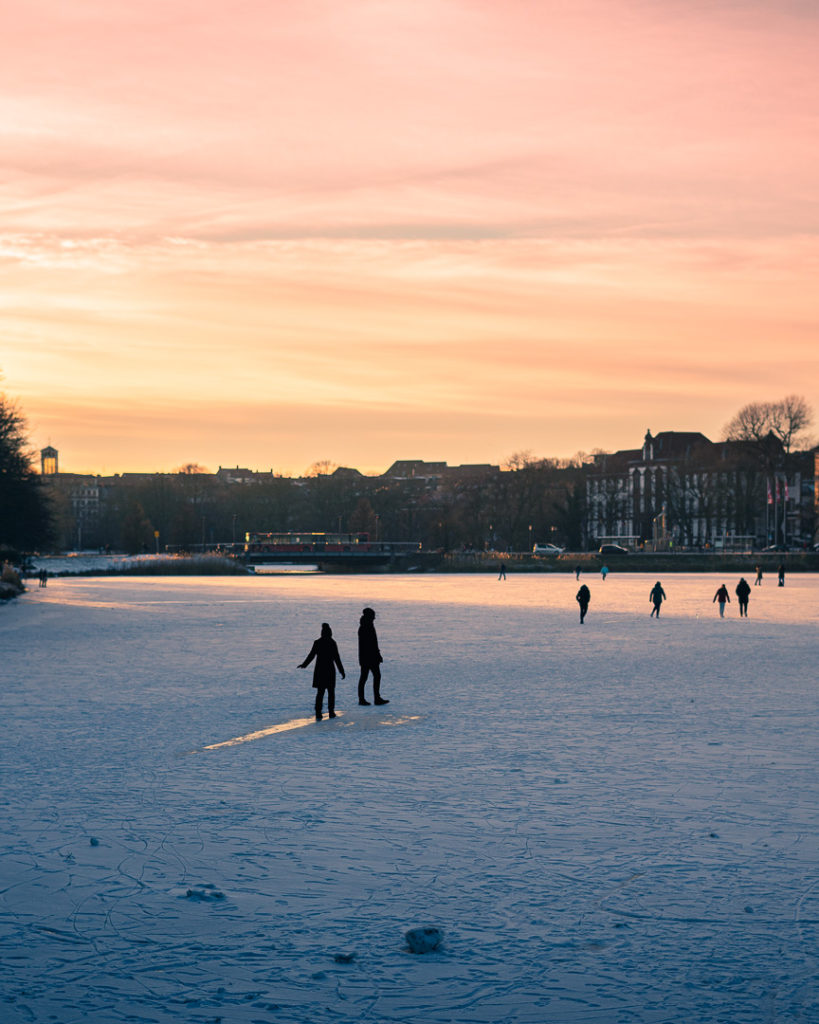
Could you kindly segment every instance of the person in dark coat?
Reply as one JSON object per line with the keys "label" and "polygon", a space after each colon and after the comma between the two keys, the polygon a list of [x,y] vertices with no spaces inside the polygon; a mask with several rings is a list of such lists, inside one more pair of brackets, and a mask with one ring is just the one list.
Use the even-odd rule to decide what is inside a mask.
{"label": "person in dark coat", "polygon": [[380,693],[381,671],[380,667],[383,660],[379,647],[377,635],[374,626],[376,614],[372,608],[364,608],[360,620],[358,632],[359,663],[361,670],[358,685],[358,705],[369,706],[370,702],[365,699],[364,689],[366,681],[371,671],[373,682],[374,705],[382,705],[389,703],[387,699],[382,698]]}
{"label": "person in dark coat", "polygon": [[325,690],[327,694],[327,709],[329,718],[335,718],[335,688],[336,676],[335,671],[337,666],[342,678],[346,678],[336,642],[332,636],[331,627],[326,623],[322,623],[320,637],[315,640],[308,656],[298,667],[304,669],[315,659],[313,686],[316,690],[315,707],[315,720],[322,720],[322,708]]}
{"label": "person in dark coat", "polygon": [[738,599],[739,609],[740,617],[747,617],[748,604],[751,588],[743,576],[738,583],[735,590]]}
{"label": "person in dark coat", "polygon": [[661,605],[666,596],[661,584],[658,580],[650,593],[650,600],[653,604],[653,609],[650,616],[659,618]]}
{"label": "person in dark coat", "polygon": [[716,593],[713,599],[712,603],[719,602],[719,609],[720,617],[724,619],[725,607],[726,603],[730,603],[730,598],[726,587],[723,583]]}
{"label": "person in dark coat", "polygon": [[784,587],[785,583],[785,568],[784,564],[780,564],[778,571],[778,583],[779,587]]}
{"label": "person in dark coat", "polygon": [[583,584],[579,589],[576,595],[576,599],[580,607],[580,623],[583,624],[588,608],[590,600],[590,591],[587,585]]}
{"label": "person in dark coat", "polygon": [[763,577],[763,571],[761,565],[757,565],[755,568],[756,572],[755,586],[761,585]]}

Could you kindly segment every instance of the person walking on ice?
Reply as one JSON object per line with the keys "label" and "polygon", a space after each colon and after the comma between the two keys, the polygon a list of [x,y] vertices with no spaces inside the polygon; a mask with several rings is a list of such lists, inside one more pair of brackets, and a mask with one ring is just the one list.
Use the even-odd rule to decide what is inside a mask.
{"label": "person walking on ice", "polygon": [[366,700],[364,692],[365,684],[370,672],[372,671],[374,704],[384,705],[390,702],[386,699],[382,698],[380,693],[381,671],[380,666],[383,661],[378,644],[378,640],[374,625],[376,614],[372,608],[366,607],[362,612],[358,633],[359,663],[361,670],[358,685],[358,704],[364,706],[369,706],[370,702]]}
{"label": "person walking on ice", "polygon": [[719,613],[721,618],[724,618],[725,608],[726,603],[730,603],[730,598],[726,587],[723,583],[716,593],[713,599],[712,603],[719,602]]}
{"label": "person walking on ice", "polygon": [[336,665],[343,680],[345,673],[336,643],[332,636],[331,627],[326,623],[321,624],[321,636],[315,640],[308,656],[298,667],[303,670],[315,659],[313,686],[316,690],[315,707],[315,717],[317,721],[322,720],[323,699],[326,691],[328,717],[335,718],[335,699]]}
{"label": "person walking on ice", "polygon": [[583,584],[579,589],[576,595],[576,599],[580,607],[580,623],[583,624],[590,600],[590,591],[587,585]]}
{"label": "person walking on ice", "polygon": [[738,600],[740,617],[747,617],[748,604],[751,588],[743,576],[738,583],[735,590]]}
{"label": "person walking on ice", "polygon": [[653,603],[653,609],[650,616],[659,618],[661,605],[666,598],[666,595],[659,580],[657,581],[652,589],[650,593],[650,602]]}
{"label": "person walking on ice", "polygon": [[757,565],[755,568],[756,572],[755,586],[760,586],[762,582],[763,576],[763,571],[761,565]]}

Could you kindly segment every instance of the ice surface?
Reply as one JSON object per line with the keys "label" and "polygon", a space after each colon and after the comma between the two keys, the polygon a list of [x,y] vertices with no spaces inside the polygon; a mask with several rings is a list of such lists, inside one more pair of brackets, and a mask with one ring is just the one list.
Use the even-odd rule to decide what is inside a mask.
{"label": "ice surface", "polygon": [[[752,588],[748,619],[740,621],[734,601],[721,621],[712,599],[722,577],[664,576],[668,601],[659,620],[649,620],[651,576],[584,576],[593,594],[585,625],[579,626],[574,575],[510,576],[505,583],[488,576],[282,576],[225,578],[57,579],[0,609],[0,765],[3,813],[0,817],[0,1019],[4,1023],[251,1022],[493,1024],[728,1024],[819,1021],[819,772],[817,768],[817,576],[794,576]],[[348,676],[337,688],[338,719],[314,722],[310,673],[297,670],[324,620],[331,623]],[[388,708],[356,706],[356,628],[364,605],[376,608]],[[416,957],[407,950],[406,931],[423,925],[440,928],[447,938],[438,950]]]}

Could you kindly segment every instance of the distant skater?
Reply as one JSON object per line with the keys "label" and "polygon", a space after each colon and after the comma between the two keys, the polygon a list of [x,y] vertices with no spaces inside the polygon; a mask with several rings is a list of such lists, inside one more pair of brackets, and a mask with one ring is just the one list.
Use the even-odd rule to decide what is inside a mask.
{"label": "distant skater", "polygon": [[748,611],[748,604],[751,588],[743,576],[738,583],[735,589],[738,601],[740,617],[747,617]]}
{"label": "distant skater", "polygon": [[657,581],[650,592],[650,602],[653,603],[653,609],[649,617],[658,617],[659,619],[662,602],[666,599],[666,595],[659,580]]}
{"label": "distant skater", "polygon": [[723,583],[716,593],[713,599],[712,603],[717,602],[719,603],[719,613],[721,618],[724,618],[725,608],[726,603],[730,603],[730,598],[726,587]]}
{"label": "distant skater", "polygon": [[778,583],[779,587],[784,587],[785,583],[785,568],[784,564],[780,564],[778,571]]}
{"label": "distant skater", "polygon": [[506,580],[506,569],[505,564],[502,562],[500,563],[498,580]]}
{"label": "distant skater", "polygon": [[590,592],[588,586],[583,583],[576,594],[576,599],[580,607],[580,623],[583,624],[588,608],[590,600]]}
{"label": "distant skater", "polygon": [[314,658],[315,660],[313,686],[316,690],[315,707],[315,720],[322,720],[322,710],[324,695],[326,691],[328,717],[335,718],[335,686],[336,678],[335,671],[337,666],[342,679],[346,678],[336,642],[332,637],[332,631],[328,623],[322,623],[320,638],[316,639],[307,658],[298,667],[302,669],[307,667]]}
{"label": "distant skater", "polygon": [[604,583],[609,572],[608,566],[604,565],[601,568],[601,574],[602,580]]}
{"label": "distant skater", "polygon": [[581,571],[581,567],[576,565],[575,570],[576,580],[580,580]]}
{"label": "distant skater", "polygon": [[47,569],[41,569],[39,573],[39,587],[43,588],[47,587],[48,573]]}
{"label": "distant skater", "polygon": [[358,705],[369,706],[370,702],[365,699],[364,688],[368,675],[372,671],[374,704],[381,706],[390,702],[386,699],[382,698],[380,694],[381,670],[380,666],[383,660],[378,644],[378,640],[374,625],[376,614],[372,608],[364,608],[362,614],[358,631],[359,663],[361,670],[358,685]]}
{"label": "distant skater", "polygon": [[757,565],[755,568],[756,572],[755,586],[760,586],[762,582],[763,576],[763,571],[761,565]]}

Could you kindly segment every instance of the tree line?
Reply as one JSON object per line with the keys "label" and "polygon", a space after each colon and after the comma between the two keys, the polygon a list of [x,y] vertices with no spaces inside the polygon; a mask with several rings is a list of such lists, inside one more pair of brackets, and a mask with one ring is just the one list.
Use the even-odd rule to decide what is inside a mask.
{"label": "tree line", "polygon": [[[497,549],[530,550],[533,543],[552,541],[575,551],[587,546],[585,476],[590,458],[580,455],[570,460],[537,458],[528,453],[513,454],[501,470],[462,474],[447,471],[436,481],[363,476],[353,471],[333,471],[330,463],[316,463],[307,478],[264,477],[251,484],[228,483],[192,464],[174,473],[134,478],[107,478],[85,508],[68,489],[51,486],[34,470],[34,457],[27,445],[25,420],[18,406],[0,393],[0,551],[17,552],[54,549],[99,548],[131,552],[197,549],[242,543],[246,531],[281,532],[301,531],[367,533],[374,539],[417,542],[430,550]],[[733,499],[751,507],[755,497],[743,493],[742,485],[776,471],[805,438],[813,416],[804,398],[793,395],[779,401],[745,405],[725,428],[725,439],[745,441],[749,462],[731,489]],[[668,495],[678,506],[678,518],[685,519],[686,494]]]}
{"label": "tree line", "polygon": [[228,547],[243,542],[246,531],[368,533],[372,539],[418,542],[426,549],[477,549],[495,546],[523,549],[539,540],[555,538],[578,548],[582,542],[582,466],[532,459],[509,471],[431,481],[330,473],[298,479],[272,476],[253,483],[225,483],[216,476],[188,469],[175,473],[158,475],[136,482],[117,480],[103,484],[98,514],[84,521],[72,508],[68,493],[57,491],[52,500],[59,548],[100,547],[131,552],[173,550],[195,551],[220,545]]}

